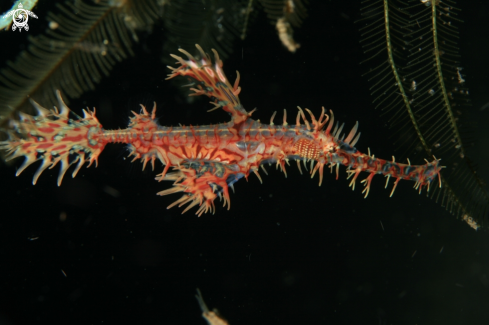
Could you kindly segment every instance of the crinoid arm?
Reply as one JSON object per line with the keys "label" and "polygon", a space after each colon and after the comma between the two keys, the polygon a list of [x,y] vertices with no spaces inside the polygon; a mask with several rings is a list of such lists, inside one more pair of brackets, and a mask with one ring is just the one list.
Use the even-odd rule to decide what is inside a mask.
{"label": "crinoid arm", "polygon": [[198,60],[185,50],[181,49],[178,50],[187,56],[186,60],[179,56],[172,54],[170,55],[177,60],[180,66],[176,68],[169,66],[167,67],[173,71],[168,76],[167,80],[179,76],[188,76],[195,79],[194,87],[189,89],[194,92],[189,96],[205,95],[214,99],[211,103],[215,105],[212,110],[222,107],[223,110],[231,114],[232,118],[235,123],[239,123],[247,119],[249,115],[240,103],[238,95],[242,89],[238,86],[240,78],[239,72],[237,72],[237,76],[233,86],[229,82],[224,73],[223,68],[223,63],[220,59],[218,53],[213,49],[215,60],[214,65],[208,53],[207,55],[197,43],[196,46],[200,53],[201,59]]}
{"label": "crinoid arm", "polygon": [[422,157],[435,155],[442,158],[446,168],[441,177],[444,186],[435,188],[429,195],[457,217],[465,221],[472,227],[478,229],[477,224],[487,223],[489,207],[489,191],[476,166],[470,158],[470,147],[474,146],[477,138],[471,125],[470,99],[457,43],[464,37],[457,25],[461,23],[460,12],[454,1],[404,0],[367,0],[363,2],[361,28],[363,49],[365,54],[365,74],[373,85],[370,89],[376,108],[383,110],[381,114],[390,130],[389,135],[395,145],[396,155],[400,160],[411,159],[419,161]]}
{"label": "crinoid arm", "polygon": [[244,176],[239,170],[238,166],[202,159],[185,160],[180,166],[174,167],[174,172],[168,173],[162,177],[162,174],[157,176],[155,180],[159,180],[173,181],[173,187],[169,189],[156,193],[161,196],[181,192],[185,193],[182,197],[167,207],[169,208],[176,206],[181,207],[188,203],[189,205],[183,210],[182,214],[186,212],[195,206],[199,206],[196,215],[200,216],[205,213],[209,212],[214,213],[215,209],[214,200],[218,197],[224,201],[223,207],[230,209],[229,187],[233,188],[234,183]]}
{"label": "crinoid arm", "polygon": [[59,186],[67,170],[72,164],[78,163],[73,173],[73,177],[77,174],[82,165],[87,162],[91,165],[96,162],[105,145],[100,143],[96,139],[102,131],[102,127],[95,115],[95,111],[84,110],[84,117],[82,118],[71,111],[64,102],[58,90],[56,93],[60,109],[47,110],[31,99],[31,102],[39,114],[35,117],[21,112],[19,121],[10,121],[11,128],[8,132],[9,140],[0,142],[0,149],[6,150],[8,155],[6,161],[22,156],[26,157],[24,162],[17,171],[17,177],[26,167],[39,160],[43,161],[33,178],[33,185],[37,182],[40,175],[45,169],[52,168],[60,162],[61,166],[57,182]]}

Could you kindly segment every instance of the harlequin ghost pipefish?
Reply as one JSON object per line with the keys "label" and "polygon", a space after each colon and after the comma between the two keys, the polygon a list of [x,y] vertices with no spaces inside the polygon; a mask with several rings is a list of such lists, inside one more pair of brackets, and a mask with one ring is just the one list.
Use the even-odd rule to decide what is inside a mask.
{"label": "harlequin ghost pipefish", "polygon": [[419,165],[404,164],[377,158],[373,155],[361,153],[355,147],[360,135],[357,122],[348,135],[342,134],[343,126],[335,125],[333,112],[325,113],[324,107],[317,119],[309,109],[298,108],[295,125],[288,125],[284,109],[283,125],[274,125],[275,111],[270,120],[270,125],[251,118],[253,111],[246,111],[239,101],[239,71],[234,86],[230,84],[222,69],[223,65],[218,54],[214,49],[215,62],[197,45],[201,58],[197,59],[184,50],[178,49],[188,58],[172,55],[177,61],[178,67],[168,67],[172,70],[167,79],[179,76],[191,77],[194,81],[190,96],[203,95],[210,97],[214,107],[210,111],[221,108],[232,117],[228,123],[214,125],[167,127],[159,125],[156,119],[156,103],[150,113],[142,104],[140,113],[134,112],[127,129],[117,130],[104,130],[95,115],[95,110],[83,110],[83,118],[72,112],[63,101],[58,90],[59,107],[49,111],[32,100],[37,112],[36,117],[21,112],[19,120],[10,122],[9,139],[0,143],[0,148],[8,151],[8,160],[24,155],[25,160],[17,172],[17,176],[27,167],[40,159],[42,163],[32,179],[34,185],[43,171],[60,163],[61,167],[58,178],[59,187],[68,168],[73,164],[77,164],[72,176],[76,175],[85,162],[91,167],[108,143],[126,143],[134,160],[140,159],[143,163],[143,170],[150,161],[154,171],[156,159],[164,165],[163,171],[155,177],[159,181],[173,181],[173,187],[157,193],[162,196],[183,191],[183,196],[167,207],[187,205],[182,214],[197,205],[197,216],[210,212],[215,213],[214,200],[218,197],[230,208],[229,188],[240,179],[253,173],[262,181],[259,171],[265,163],[273,163],[285,173],[290,161],[296,161],[301,174],[301,162],[313,178],[317,172],[321,186],[324,167],[336,168],[336,179],[339,165],[346,165],[350,186],[354,189],[357,178],[362,171],[370,174],[363,180],[365,197],[369,194],[370,186],[374,175],[381,174],[387,177],[386,188],[390,178],[396,178],[391,195],[401,179],[416,181],[414,186],[421,193],[423,187],[429,187],[437,175],[441,187],[439,159]]}

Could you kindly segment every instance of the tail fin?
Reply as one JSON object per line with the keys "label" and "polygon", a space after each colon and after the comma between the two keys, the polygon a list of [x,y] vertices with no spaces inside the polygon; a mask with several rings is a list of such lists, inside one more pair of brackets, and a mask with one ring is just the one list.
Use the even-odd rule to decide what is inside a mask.
{"label": "tail fin", "polygon": [[64,102],[58,89],[56,93],[59,104],[59,109],[48,110],[31,100],[38,113],[37,117],[19,112],[20,120],[10,122],[12,129],[8,131],[9,140],[0,141],[0,149],[6,150],[8,154],[6,161],[22,156],[26,158],[16,173],[17,177],[26,167],[39,160],[43,161],[33,178],[33,185],[37,182],[40,175],[47,167],[52,168],[61,161],[61,167],[57,182],[59,186],[66,171],[73,164],[78,162],[75,170],[72,175],[74,177],[85,162],[89,162],[89,166],[96,162],[105,145],[97,140],[98,136],[102,131],[102,127],[95,115],[95,111],[84,110],[84,119],[72,112]]}

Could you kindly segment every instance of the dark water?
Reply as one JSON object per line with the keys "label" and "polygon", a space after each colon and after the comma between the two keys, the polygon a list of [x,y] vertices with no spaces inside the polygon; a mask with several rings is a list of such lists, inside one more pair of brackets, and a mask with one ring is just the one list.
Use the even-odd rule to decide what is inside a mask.
{"label": "dark water", "polygon": [[[82,169],[76,179],[66,177],[61,187],[56,186],[57,168],[45,171],[35,187],[30,180],[37,167],[30,167],[17,179],[14,172],[21,162],[0,169],[2,211],[0,221],[0,324],[205,324],[193,295],[198,286],[210,308],[216,308],[233,324],[487,324],[489,320],[489,238],[484,231],[476,232],[423,195],[418,195],[409,182],[402,181],[391,199],[382,177],[376,176],[368,199],[364,199],[361,190],[351,191],[343,168],[337,181],[333,175],[326,174],[322,185],[290,166],[287,177],[271,168],[262,186],[254,175],[235,184],[236,194],[231,194],[231,211],[219,208],[215,215],[194,216],[192,212],[182,215],[178,208],[165,210],[179,195],[159,197],[154,194],[170,186],[153,180],[161,170],[140,172],[142,164],[125,160],[125,147],[114,145],[106,148],[100,159],[98,168]],[[262,13],[244,42],[238,41],[224,68],[231,79],[236,69],[241,72],[241,101],[247,109],[258,107],[254,117],[267,123],[274,110],[288,109],[290,123],[298,104],[319,114],[321,106],[334,110],[336,117],[350,129],[358,119],[362,136],[357,147],[364,152],[368,147],[379,157],[390,158],[394,151],[384,124],[372,107],[367,80],[361,77],[366,68],[358,64],[364,58],[359,43],[358,20],[360,4],[349,1],[319,1],[310,5],[309,17],[294,35],[302,47],[294,54],[288,53],[278,41],[274,28]],[[168,72],[161,62],[165,34],[159,24],[153,34],[143,34],[135,56],[116,66],[110,77],[70,105],[78,113],[86,106],[96,106],[100,121],[107,129],[126,126],[130,110],[138,110],[138,104],[157,102],[160,123],[164,125],[217,123],[228,119],[223,112],[205,113],[210,107],[205,99],[191,104],[164,78]],[[473,155],[482,173],[487,173],[487,149],[489,135],[485,126],[489,110],[478,110],[488,102],[489,76],[489,7],[485,1],[475,1],[463,4],[460,49],[473,105],[474,131],[480,142]],[[10,31],[0,34],[3,66],[25,43],[25,33],[12,35]],[[38,9],[41,17],[51,6]],[[32,22],[30,33],[39,32]]]}

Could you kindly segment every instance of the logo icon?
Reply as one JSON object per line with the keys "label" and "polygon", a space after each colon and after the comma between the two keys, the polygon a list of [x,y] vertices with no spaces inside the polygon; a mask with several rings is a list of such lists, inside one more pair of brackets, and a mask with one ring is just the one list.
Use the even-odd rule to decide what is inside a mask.
{"label": "logo icon", "polygon": [[12,16],[12,20],[13,24],[12,29],[14,31],[18,28],[21,33],[22,28],[24,28],[27,32],[29,29],[29,27],[27,23],[28,21],[28,16],[30,16],[37,19],[38,17],[31,11],[24,9],[22,3],[19,3],[17,9],[13,9],[5,14],[3,17],[4,19],[10,16]]}

